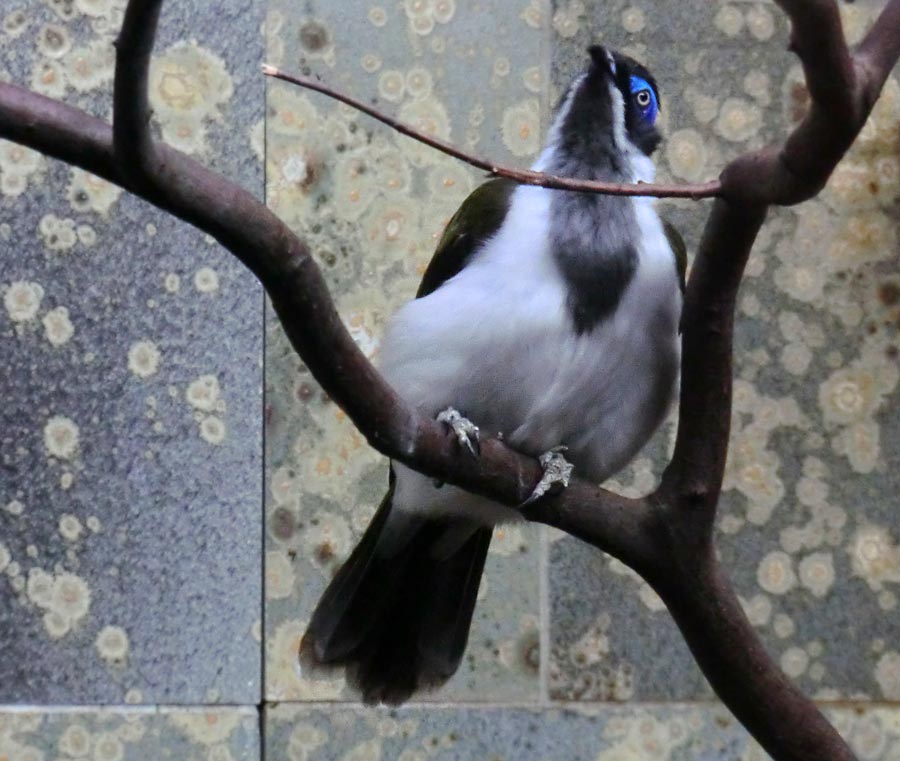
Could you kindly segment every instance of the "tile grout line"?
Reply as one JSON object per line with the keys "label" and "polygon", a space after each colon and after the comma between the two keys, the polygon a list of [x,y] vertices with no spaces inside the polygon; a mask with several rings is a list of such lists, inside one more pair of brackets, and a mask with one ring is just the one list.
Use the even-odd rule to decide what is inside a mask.
{"label": "tile grout line", "polygon": [[540,550],[539,569],[539,697],[538,704],[543,709],[549,707],[550,632],[549,591],[549,540],[547,527],[542,525],[539,528],[539,546]]}
{"label": "tile grout line", "polygon": [[[551,639],[550,632],[549,547],[549,530],[547,526],[539,525],[539,544],[540,550],[539,569],[539,705],[543,710],[551,707],[549,684]],[[545,134],[550,121],[551,113],[549,91],[552,75],[552,27],[549,23],[553,8],[552,0],[544,0],[543,5],[544,18],[548,21],[539,41],[539,52],[544,83],[543,94],[541,101],[541,116]]]}

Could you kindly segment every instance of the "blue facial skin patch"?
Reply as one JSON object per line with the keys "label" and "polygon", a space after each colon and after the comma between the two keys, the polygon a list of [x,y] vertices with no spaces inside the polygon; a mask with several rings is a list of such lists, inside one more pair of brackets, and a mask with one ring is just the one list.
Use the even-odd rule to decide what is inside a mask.
{"label": "blue facial skin patch", "polygon": [[642,77],[632,75],[630,78],[630,91],[633,96],[640,91],[646,90],[650,97],[649,103],[644,106],[636,103],[637,107],[640,111],[642,120],[650,124],[654,123],[657,117],[659,111],[659,107],[655,92],[650,84]]}

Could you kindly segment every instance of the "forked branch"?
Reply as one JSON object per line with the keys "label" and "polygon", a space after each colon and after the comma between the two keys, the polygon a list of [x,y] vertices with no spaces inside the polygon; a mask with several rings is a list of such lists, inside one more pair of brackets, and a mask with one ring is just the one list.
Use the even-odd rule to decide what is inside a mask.
{"label": "forked branch", "polygon": [[[853,754],[812,704],[773,664],[745,616],[713,552],[712,532],[727,450],[730,419],[732,332],[735,300],[743,269],[769,205],[795,203],[817,193],[858,134],[900,52],[900,0],[891,0],[855,54],[847,50],[835,0],[778,0],[793,24],[792,45],[803,63],[811,97],[809,113],[784,144],[740,157],[726,168],[692,271],[686,294],[680,422],[675,453],[656,494],[633,501],[578,480],[562,494],[530,508],[527,518],[556,526],[612,554],[642,573],[664,599],[716,693],[778,761],[845,761]],[[520,504],[540,477],[539,465],[495,440],[484,441],[480,460],[460,454],[453,437],[404,403],[360,352],[339,318],[322,277],[306,246],[266,207],[237,186],[151,137],[146,75],[162,0],[130,0],[118,44],[113,127],[76,109],[9,84],[0,83],[0,135],[104,177],[214,236],[261,280],[294,347],[324,389],[379,451],[424,473],[510,505]]]}

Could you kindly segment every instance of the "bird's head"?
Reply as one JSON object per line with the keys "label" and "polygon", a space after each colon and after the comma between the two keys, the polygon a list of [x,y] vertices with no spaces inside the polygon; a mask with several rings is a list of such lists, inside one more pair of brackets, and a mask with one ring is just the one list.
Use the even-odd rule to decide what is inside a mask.
{"label": "bird's head", "polygon": [[656,124],[660,109],[659,91],[655,80],[645,66],[625,55],[595,44],[588,51],[590,58],[587,68],[574,79],[560,103],[548,140],[547,150],[558,159],[572,159],[596,166],[601,166],[610,162],[615,166],[616,158],[635,151],[648,157],[652,155],[662,139]]}

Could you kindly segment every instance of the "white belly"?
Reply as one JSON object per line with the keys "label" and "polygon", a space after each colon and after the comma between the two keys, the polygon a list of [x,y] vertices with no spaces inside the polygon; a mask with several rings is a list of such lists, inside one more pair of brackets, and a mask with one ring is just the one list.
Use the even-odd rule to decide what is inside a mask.
{"label": "white belly", "polygon": [[[510,212],[501,230],[462,272],[430,295],[410,302],[395,315],[382,345],[380,366],[389,383],[409,402],[430,416],[451,405],[491,435],[501,432],[515,449],[535,455],[561,444],[568,446],[567,458],[574,463],[577,475],[599,482],[626,465],[663,419],[671,400],[677,375],[679,348],[677,329],[681,299],[672,255],[650,202],[639,201],[636,209],[646,245],[639,253],[639,265],[613,317],[579,337],[573,333],[563,281],[546,245],[550,190],[522,187],[516,191]],[[447,486],[436,490],[428,479],[399,466],[395,505],[402,509],[465,512],[480,521],[497,522],[515,513]]]}

